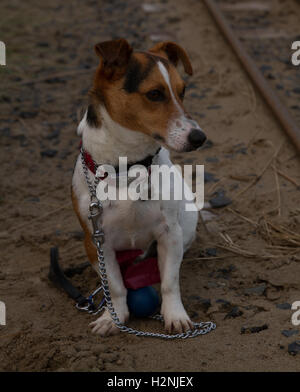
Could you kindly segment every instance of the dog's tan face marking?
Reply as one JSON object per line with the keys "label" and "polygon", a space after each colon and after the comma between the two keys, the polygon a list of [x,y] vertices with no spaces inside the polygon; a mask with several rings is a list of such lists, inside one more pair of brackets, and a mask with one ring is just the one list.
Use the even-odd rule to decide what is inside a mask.
{"label": "dog's tan face marking", "polygon": [[[117,49],[113,45],[109,51],[106,42],[105,48],[100,47],[102,60],[96,74],[92,96],[104,103],[109,114],[114,121],[131,130],[142,132],[152,137],[159,142],[177,151],[191,151],[203,143],[188,140],[192,130],[203,135],[198,124],[189,117],[184,110],[183,103],[185,84],[176,69],[177,62],[181,60],[187,73],[192,74],[192,69],[186,53],[178,45],[171,43],[162,43],[157,45],[148,52],[138,52],[134,53],[126,41],[121,40],[120,46],[114,55],[110,52]],[[106,59],[105,50],[109,52],[110,59]],[[116,41],[110,41],[116,45]]]}

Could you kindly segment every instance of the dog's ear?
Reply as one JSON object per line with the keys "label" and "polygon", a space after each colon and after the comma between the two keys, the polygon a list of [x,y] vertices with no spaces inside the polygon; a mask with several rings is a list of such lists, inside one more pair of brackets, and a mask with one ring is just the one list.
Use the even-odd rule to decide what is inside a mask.
{"label": "dog's ear", "polygon": [[104,73],[107,78],[112,78],[116,80],[122,76],[125,72],[131,55],[133,50],[132,48],[125,39],[119,39],[117,40],[107,41],[96,44],[94,48],[97,55],[101,61],[100,66]]}
{"label": "dog's ear", "polygon": [[165,42],[161,42],[157,44],[152,48],[151,47],[150,52],[158,54],[166,55],[166,56],[170,62],[176,66],[178,65],[179,60],[183,62],[184,69],[187,74],[192,75],[193,73],[192,65],[191,64],[187,54],[185,50],[180,46],[173,42],[167,41]]}

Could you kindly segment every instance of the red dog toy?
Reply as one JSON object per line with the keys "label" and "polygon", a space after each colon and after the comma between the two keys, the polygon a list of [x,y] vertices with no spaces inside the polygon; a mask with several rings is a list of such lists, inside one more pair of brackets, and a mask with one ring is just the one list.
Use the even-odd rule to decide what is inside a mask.
{"label": "red dog toy", "polygon": [[141,250],[125,250],[123,251],[117,251],[116,256],[119,263],[124,282],[125,287],[127,288],[136,290],[143,287],[150,286],[157,283],[160,283],[160,275],[158,265],[157,258],[153,257],[143,260],[135,264],[134,262],[138,256],[139,256],[144,252]]}

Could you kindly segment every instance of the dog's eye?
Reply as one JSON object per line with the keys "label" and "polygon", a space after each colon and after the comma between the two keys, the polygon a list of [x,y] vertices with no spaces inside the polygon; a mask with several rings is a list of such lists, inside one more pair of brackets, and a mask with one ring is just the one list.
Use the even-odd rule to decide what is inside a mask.
{"label": "dog's eye", "polygon": [[184,99],[186,87],[184,87],[182,91],[179,95],[179,97],[182,101]]}
{"label": "dog's eye", "polygon": [[165,96],[163,92],[159,90],[155,89],[156,90],[151,90],[146,93],[146,96],[149,100],[157,102],[166,100],[165,99]]}

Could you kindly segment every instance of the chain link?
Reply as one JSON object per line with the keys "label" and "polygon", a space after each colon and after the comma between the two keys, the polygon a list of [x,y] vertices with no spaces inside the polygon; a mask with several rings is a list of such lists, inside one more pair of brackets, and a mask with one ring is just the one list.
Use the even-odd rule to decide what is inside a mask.
{"label": "chain link", "polygon": [[[94,183],[90,180],[88,169],[84,159],[84,150],[81,148],[81,158],[83,170],[90,193],[91,197],[90,213],[93,209],[94,213],[93,226],[94,231],[93,236],[97,251],[98,265],[101,281],[101,285],[105,302],[103,309],[106,308],[109,312],[114,323],[122,332],[126,332],[137,336],[161,338],[170,340],[179,338],[182,339],[190,338],[206,334],[215,329],[216,328],[216,324],[210,321],[197,323],[193,322],[194,329],[183,333],[173,334],[172,335],[152,332],[146,332],[134,329],[123,324],[119,319],[113,305],[109,290],[109,286],[104,258],[104,252],[102,248],[104,241],[104,234],[101,228],[97,227],[99,224],[99,219],[103,211],[103,207],[101,201],[97,199],[96,190],[100,180],[96,175],[95,178]],[[158,314],[150,318],[163,322],[163,316]],[[95,219],[97,219],[97,225],[95,225]]]}

